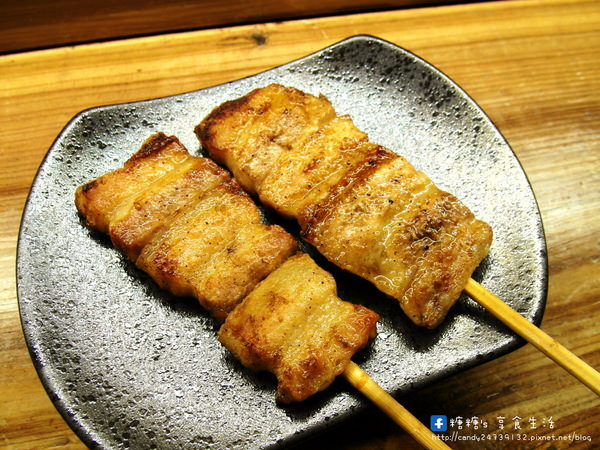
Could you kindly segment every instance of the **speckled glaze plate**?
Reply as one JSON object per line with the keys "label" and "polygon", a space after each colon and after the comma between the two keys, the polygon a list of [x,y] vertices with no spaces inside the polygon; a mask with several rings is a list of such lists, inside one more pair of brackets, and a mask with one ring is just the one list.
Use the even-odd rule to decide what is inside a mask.
{"label": "speckled glaze plate", "polygon": [[[23,328],[38,374],[58,410],[88,446],[106,448],[261,448],[282,446],[306,438],[370,405],[342,379],[302,404],[281,407],[274,400],[275,380],[268,374],[254,374],[237,363],[216,339],[217,324],[192,300],[178,299],[161,290],[113,248],[107,238],[86,228],[77,214],[73,200],[75,187],[121,165],[151,133],[159,131],[177,135],[192,153],[201,151],[192,129],[215,106],[273,81],[329,97],[339,114],[349,114],[374,142],[398,152],[427,174],[443,189],[455,194],[481,218],[492,225],[495,237],[489,256],[473,276],[536,324],[540,322],[546,298],[547,270],[544,234],[534,195],[519,162],[502,136],[479,107],[451,80],[420,58],[394,45],[371,37],[357,36],[285,65],[239,81],[172,97],[91,109],[76,116],[65,128],[50,149],[36,176],[23,216],[18,249],[18,295]],[[341,298],[371,307],[382,315],[376,340],[354,359],[385,389],[396,396],[501,355],[523,343],[474,302],[463,295],[440,328],[432,331],[416,327],[405,317],[395,301],[387,299],[367,283],[316,259],[336,276]]]}

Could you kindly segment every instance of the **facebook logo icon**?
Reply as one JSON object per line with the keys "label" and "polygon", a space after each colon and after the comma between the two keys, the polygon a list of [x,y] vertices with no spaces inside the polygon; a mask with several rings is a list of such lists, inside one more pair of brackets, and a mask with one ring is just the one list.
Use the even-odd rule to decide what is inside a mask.
{"label": "facebook logo icon", "polygon": [[447,417],[444,415],[432,415],[431,417],[430,426],[430,430],[438,432],[442,432],[447,430]]}

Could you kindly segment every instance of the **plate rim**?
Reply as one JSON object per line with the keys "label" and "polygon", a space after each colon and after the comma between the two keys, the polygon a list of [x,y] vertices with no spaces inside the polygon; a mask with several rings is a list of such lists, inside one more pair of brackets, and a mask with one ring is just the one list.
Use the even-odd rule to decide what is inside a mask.
{"label": "plate rim", "polygon": [[[120,103],[114,103],[87,108],[74,115],[65,125],[54,140],[42,159],[37,169],[26,198],[20,220],[17,240],[15,265],[17,302],[21,327],[31,359],[41,383],[56,409],[82,442],[89,447],[95,447],[102,444],[93,438],[95,432],[86,428],[76,419],[76,414],[70,412],[70,405],[58,394],[62,389],[55,385],[56,380],[46,373],[42,355],[39,346],[27,325],[27,319],[24,312],[21,276],[24,270],[22,266],[23,229],[27,220],[33,197],[41,181],[40,175],[57,150],[57,146],[70,131],[83,117],[113,108],[140,105],[160,101],[164,101],[238,83],[243,80],[247,80],[315,58],[330,50],[360,41],[372,42],[405,54],[452,85],[487,122],[496,135],[511,153],[526,181],[536,207],[541,245],[540,255],[541,285],[542,296],[531,320],[537,326],[541,325],[547,304],[549,277],[547,242],[540,207],[531,182],[522,164],[513,149],[494,122],[467,92],[449,76],[415,53],[389,41],[369,34],[358,34],[344,39],[303,56],[265,70],[237,79],[195,90],[159,97]],[[474,358],[456,364],[456,369],[449,374],[442,373],[421,382],[417,382],[408,390],[413,391],[474,367],[493,360],[510,353],[525,345],[527,341],[513,333],[505,345],[499,346],[479,359]],[[334,425],[373,405],[363,402],[360,408],[329,421],[327,425]],[[287,443],[293,443],[308,437],[304,435],[297,438],[291,437]]]}

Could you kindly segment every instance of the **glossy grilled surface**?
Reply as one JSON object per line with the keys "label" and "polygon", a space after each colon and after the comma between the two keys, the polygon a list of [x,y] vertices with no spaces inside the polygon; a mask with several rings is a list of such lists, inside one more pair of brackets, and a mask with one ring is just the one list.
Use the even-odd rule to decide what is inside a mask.
{"label": "glossy grilled surface", "polygon": [[382,163],[377,163],[378,168],[348,188],[330,204],[319,205],[324,209],[316,220],[305,219],[306,238],[334,263],[371,281],[382,291],[398,299],[405,313],[417,324],[432,327],[437,326],[458,297],[471,274],[487,253],[491,237],[489,226],[473,217],[472,213],[453,196],[436,188],[428,178],[416,171],[400,156]]}
{"label": "glossy grilled surface", "polygon": [[336,285],[332,276],[318,266],[307,254],[300,253],[290,258],[258,285],[250,294],[227,318],[219,332],[220,341],[246,366],[254,370],[266,370],[275,374],[278,380],[277,399],[284,403],[300,401],[330,385],[336,376],[342,373],[354,353],[364,347],[375,334],[378,315],[367,308],[340,300],[336,294]]}
{"label": "glossy grilled surface", "polygon": [[308,206],[317,204],[328,196],[330,187],[348,178],[348,174],[361,168],[366,155],[376,151],[367,141],[367,135],[359,131],[348,117],[335,117],[314,133],[310,134],[301,140],[303,151],[287,151],[282,154],[268,176],[260,186],[259,192],[263,202],[287,217],[296,217]]}
{"label": "glossy grilled surface", "polygon": [[405,312],[416,324],[432,328],[439,325],[457,299],[468,278],[488,252],[492,237],[490,226],[479,220],[455,197],[437,188],[429,178],[400,156],[385,148],[368,142],[367,136],[356,128],[348,117],[335,115],[328,99],[303,93],[293,88],[272,84],[215,108],[196,128],[197,135],[212,156],[229,167],[245,188],[257,193],[263,202],[286,216],[298,218],[304,238],[335,264],[371,281],[381,290],[397,299]]}
{"label": "glossy grilled surface", "polygon": [[130,158],[126,161],[123,167],[108,173],[77,188],[75,200],[78,210],[84,217],[88,226],[104,233],[109,233],[109,226],[118,207],[125,204],[128,199],[131,206],[131,200],[143,190],[162,178],[181,164],[189,160],[190,156],[188,152],[172,138],[162,135],[158,135],[146,141],[140,149]]}
{"label": "glossy grilled surface", "polygon": [[296,250],[296,243],[290,235],[278,226],[263,224],[255,204],[226,171],[208,159],[191,156],[176,138],[159,133],[148,139],[139,151],[126,162],[123,168],[108,173],[78,188],[76,192],[76,206],[90,227],[108,233],[116,247],[126,254],[162,287],[180,296],[192,296],[221,321],[245,296],[260,281]]}
{"label": "glossy grilled surface", "polygon": [[296,90],[290,91],[275,87],[264,90],[257,90],[242,98],[225,103],[195,129],[204,143],[210,143],[211,155],[217,162],[224,164],[232,170],[237,181],[248,191],[252,193],[259,191],[260,184],[277,166],[277,161],[284,152],[291,149],[311,134],[319,130],[323,124],[335,117],[335,111],[326,99],[312,96]]}
{"label": "glossy grilled surface", "polygon": [[157,231],[162,229],[173,220],[178,213],[192,204],[200,200],[207,192],[220,186],[228,179],[228,175],[208,159],[191,157],[139,194],[123,202],[116,210],[110,223],[109,232],[112,240],[116,247],[126,253],[131,259],[135,261],[142,249]]}

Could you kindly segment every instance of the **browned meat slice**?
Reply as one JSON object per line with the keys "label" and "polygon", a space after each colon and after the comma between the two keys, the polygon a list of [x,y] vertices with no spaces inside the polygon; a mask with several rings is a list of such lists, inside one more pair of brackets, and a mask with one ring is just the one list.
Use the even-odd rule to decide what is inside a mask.
{"label": "browned meat slice", "polygon": [[[145,246],[137,260],[138,267],[150,274],[159,285],[179,296],[192,296],[198,298],[201,304],[221,321],[252,288],[295,250],[295,242],[289,234],[279,227],[262,225],[256,206],[234,180],[229,179],[226,183],[217,186],[195,203],[180,213],[163,232],[158,234]],[[253,235],[250,239],[249,230]]]}
{"label": "browned meat slice", "polygon": [[209,261],[202,272],[202,280],[197,294],[202,303],[207,303],[207,307],[218,320],[224,320],[227,314],[245,297],[250,293],[257,283],[273,271],[288,257],[296,252],[296,243],[292,236],[278,226],[266,226],[262,224],[249,224],[240,230],[232,241]]}
{"label": "browned meat slice", "polygon": [[491,231],[487,224],[474,218],[473,214],[452,195],[440,190],[423,174],[417,171],[400,156],[377,164],[373,171],[347,188],[342,194],[321,203],[311,216],[301,218],[306,239],[314,245],[330,260],[345,269],[358,274],[372,282],[383,292],[399,300],[404,311],[415,323],[432,328],[440,323],[461,292],[471,274],[487,253],[491,239]]}
{"label": "browned meat slice", "polygon": [[259,187],[260,197],[263,202],[288,218],[296,217],[308,205],[317,203],[327,196],[330,188],[345,178],[363,164],[365,157],[373,152],[373,146],[367,143],[367,136],[356,128],[348,117],[335,117],[301,143],[304,151],[284,151],[270,172]]}
{"label": "browned meat slice", "polygon": [[[332,115],[330,103],[323,97],[315,97],[292,88],[270,85],[216,108],[196,129],[199,138],[210,154],[226,164],[245,186],[257,192],[261,200],[281,213],[298,219],[305,239],[317,247],[327,258],[341,267],[371,281],[384,292],[396,298],[406,313],[416,324],[433,328],[442,321],[473,271],[488,252],[492,237],[490,226],[475,218],[471,212],[453,196],[438,189],[427,176],[415,170],[405,159],[382,147],[367,142],[365,135],[356,129],[349,118]],[[250,136],[273,136],[274,124],[284,121],[285,113],[291,107],[297,116],[307,117],[319,111],[313,120],[298,121],[291,132],[281,131],[287,139],[285,146],[273,151],[272,139],[257,139]],[[256,99],[260,99],[260,107],[248,108]]]}
{"label": "browned meat slice", "polygon": [[115,209],[123,202],[133,196],[137,195],[179,165],[189,160],[190,156],[186,149],[174,138],[168,137],[161,133],[148,139],[134,155],[126,161],[123,167],[95,179],[79,187],[76,192],[76,205],[78,210],[85,218],[88,226],[108,234],[108,227]]}
{"label": "browned meat slice", "polygon": [[222,184],[229,179],[229,175],[208,158],[189,158],[188,160],[155,182],[140,194],[124,201],[114,210],[113,215],[109,228],[109,234],[114,245],[135,261],[141,250],[155,233],[168,224],[177,213],[204,196],[206,192]]}
{"label": "browned meat slice", "polygon": [[289,259],[262,281],[228,317],[218,333],[221,341],[245,366],[257,371],[264,370],[274,373],[278,379],[277,399],[283,403],[300,401],[330,385],[336,376],[342,373],[353,354],[365,346],[375,334],[378,315],[367,308],[342,301],[337,297],[335,281],[329,273],[319,268],[307,254],[297,254]]}
{"label": "browned meat slice", "polygon": [[327,121],[336,115],[327,99],[307,95],[300,91],[288,89],[278,85],[271,85],[261,90],[257,90],[242,98],[226,103],[212,114],[196,128],[196,133],[202,136],[203,142],[210,142],[213,149],[211,156],[218,162],[226,165],[231,169],[239,183],[248,191],[252,193],[256,192],[258,186],[276,165],[279,156],[320,128],[322,122]]}
{"label": "browned meat slice", "polygon": [[265,277],[297,249],[294,239],[280,227],[263,225],[255,204],[226,171],[208,159],[191,156],[176,138],[159,133],[148,139],[140,150],[129,159],[122,167],[76,189],[76,205],[90,226],[109,233],[116,247],[123,251],[143,270],[150,274],[161,287],[171,290],[175,295],[196,297],[204,307],[221,320]]}

